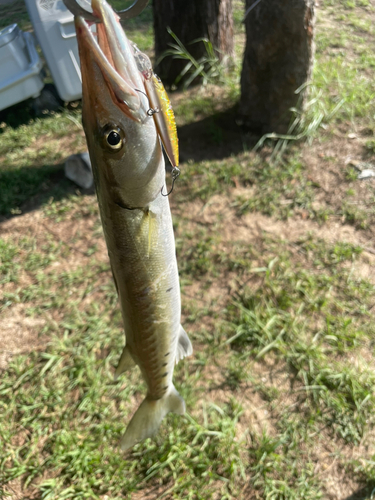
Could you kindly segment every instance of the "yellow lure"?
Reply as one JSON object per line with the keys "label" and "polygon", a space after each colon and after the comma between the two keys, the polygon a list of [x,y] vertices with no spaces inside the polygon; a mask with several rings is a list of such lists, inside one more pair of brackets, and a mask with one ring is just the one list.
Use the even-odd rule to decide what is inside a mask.
{"label": "yellow lure", "polygon": [[173,167],[177,167],[179,164],[179,154],[177,130],[174,113],[167,93],[159,77],[153,73],[151,77],[145,80],[145,87],[151,105],[156,126],[161,140],[167,155]]}
{"label": "yellow lure", "polygon": [[177,131],[176,123],[174,113],[169,98],[161,80],[153,71],[151,62],[147,55],[139,51],[136,45],[133,44],[134,57],[139,70],[143,76],[145,88],[150,104],[151,108],[148,113],[154,117],[158,133],[163,145],[165,151],[171,163],[173,168],[178,167],[179,163],[179,153]]}

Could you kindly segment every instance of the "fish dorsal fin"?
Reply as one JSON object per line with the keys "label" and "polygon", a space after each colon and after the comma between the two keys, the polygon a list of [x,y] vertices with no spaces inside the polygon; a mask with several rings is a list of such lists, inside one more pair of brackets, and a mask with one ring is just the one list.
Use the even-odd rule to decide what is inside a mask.
{"label": "fish dorsal fin", "polygon": [[190,356],[193,352],[193,350],[191,342],[186,332],[180,324],[180,327],[179,337],[176,356],[176,364],[181,360],[187,356]]}

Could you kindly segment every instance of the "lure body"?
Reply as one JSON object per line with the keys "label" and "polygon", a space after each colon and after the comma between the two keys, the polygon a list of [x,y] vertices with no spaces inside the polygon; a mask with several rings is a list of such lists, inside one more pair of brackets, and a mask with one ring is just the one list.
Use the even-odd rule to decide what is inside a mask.
{"label": "lure body", "polygon": [[177,129],[174,113],[170,100],[161,80],[153,71],[151,62],[147,55],[139,51],[136,45],[133,44],[134,55],[138,68],[144,79],[145,88],[150,105],[150,111],[154,118],[157,130],[165,151],[174,169],[179,166],[179,153]]}
{"label": "lure body", "polygon": [[171,103],[163,84],[159,77],[153,73],[150,79],[145,81],[145,86],[152,108],[160,111],[153,114],[158,132],[163,144],[164,148],[173,167],[178,167],[179,163],[179,154],[177,130],[175,118]]}

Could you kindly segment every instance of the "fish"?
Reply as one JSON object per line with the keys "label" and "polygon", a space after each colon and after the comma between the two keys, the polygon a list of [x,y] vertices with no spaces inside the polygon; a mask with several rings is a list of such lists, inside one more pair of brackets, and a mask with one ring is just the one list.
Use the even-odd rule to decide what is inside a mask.
{"label": "fish", "polygon": [[[74,17],[81,64],[82,82],[82,120],[92,167],[101,220],[114,280],[122,313],[126,342],[115,373],[116,378],[137,364],[147,387],[147,394],[131,419],[120,442],[121,449],[125,451],[147,438],[156,434],[164,417],[170,412],[184,415],[185,403],[173,384],[174,364],[193,353],[192,344],[181,324],[181,298],[172,220],[168,197],[161,194],[165,182],[165,167],[160,134],[157,129],[146,90],[145,76],[139,68],[139,52],[129,40],[119,22],[119,18],[105,0],[92,0],[93,15],[98,20],[95,36],[90,29],[90,24],[80,14]],[[167,135],[163,141],[171,141]]]}

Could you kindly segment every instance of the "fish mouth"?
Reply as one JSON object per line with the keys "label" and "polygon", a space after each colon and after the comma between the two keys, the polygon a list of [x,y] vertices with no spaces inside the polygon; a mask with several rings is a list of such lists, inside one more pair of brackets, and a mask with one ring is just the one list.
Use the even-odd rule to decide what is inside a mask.
{"label": "fish mouth", "polygon": [[101,74],[114,104],[131,119],[137,122],[142,122],[147,114],[147,103],[142,95],[145,91],[142,75],[137,66],[134,56],[134,49],[125,35],[117,16],[106,0],[92,0],[93,13],[100,22],[96,26],[96,37],[89,27],[94,23],[86,21],[82,16],[75,16],[75,23],[83,76],[83,95],[87,93],[92,94],[94,85],[102,83],[95,81],[99,78],[92,73],[92,59],[100,70]]}

